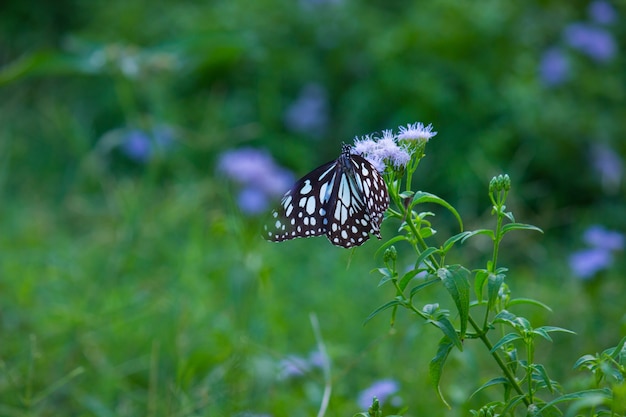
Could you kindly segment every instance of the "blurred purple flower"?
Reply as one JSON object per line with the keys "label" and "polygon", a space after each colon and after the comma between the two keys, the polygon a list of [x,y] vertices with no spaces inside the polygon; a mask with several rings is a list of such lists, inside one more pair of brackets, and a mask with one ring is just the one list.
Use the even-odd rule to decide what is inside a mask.
{"label": "blurred purple flower", "polygon": [[615,10],[611,4],[607,1],[603,0],[597,0],[590,3],[588,7],[588,12],[590,17],[593,22],[600,24],[610,24],[614,23],[617,19],[617,15]]}
{"label": "blurred purple flower", "polygon": [[584,23],[575,23],[568,25],[565,29],[564,34],[566,42],[572,47],[584,53],[596,61],[601,62],[606,62],[612,59],[616,53],[617,47],[615,40],[611,34],[602,28]]}
{"label": "blurred purple flower", "polygon": [[612,251],[623,250],[624,246],[624,235],[615,231],[608,230],[599,225],[593,225],[586,230],[583,236],[584,241],[589,245],[595,248],[607,251]]}
{"label": "blurred purple flower", "polygon": [[129,158],[140,163],[144,163],[148,161],[151,156],[152,152],[151,140],[147,133],[138,129],[133,129],[127,133],[123,140],[121,147],[122,152]]}
{"label": "blurred purple flower", "polygon": [[120,148],[122,153],[132,160],[139,163],[146,163],[158,153],[167,150],[174,142],[174,132],[169,126],[157,126],[150,132],[139,129],[122,129],[121,144]]}
{"label": "blurred purple flower", "polygon": [[309,362],[304,358],[295,355],[291,355],[281,361],[280,364],[281,370],[280,368],[279,379],[283,380],[285,379],[302,376],[310,370],[311,366]]}
{"label": "blurred purple flower", "polygon": [[601,183],[605,191],[614,192],[619,189],[623,173],[623,163],[620,157],[613,149],[606,145],[602,144],[596,144],[591,148],[592,161],[594,169],[598,172],[601,178]]}
{"label": "blurred purple flower", "polygon": [[383,379],[374,383],[359,394],[358,403],[360,408],[366,410],[371,406],[373,397],[377,397],[381,404],[385,403],[388,398],[399,391],[399,385],[394,379]]}
{"label": "blurred purple flower", "polygon": [[569,259],[570,268],[575,275],[584,280],[592,278],[596,273],[606,268],[612,264],[613,258],[611,252],[602,248],[592,248],[578,251],[572,254]]}
{"label": "blurred purple flower", "polygon": [[320,85],[315,83],[311,83],[302,88],[299,96],[289,107],[286,111],[284,122],[289,130],[300,133],[307,133],[313,136],[321,136],[325,131],[328,124],[328,99],[326,90]]}
{"label": "blurred purple flower", "polygon": [[293,175],[287,170],[275,164],[273,158],[266,152],[252,148],[242,148],[224,152],[220,155],[217,170],[243,187],[238,196],[237,200],[240,207],[246,214],[259,214],[267,208],[270,199],[281,196],[293,183]]}
{"label": "blurred purple flower", "polygon": [[539,65],[539,76],[545,86],[555,86],[560,84],[568,79],[570,75],[570,63],[568,58],[560,48],[553,47],[544,52]]}
{"label": "blurred purple flower", "polygon": [[312,367],[321,368],[319,369],[323,368],[327,360],[327,359],[319,350],[315,350],[315,351],[310,352],[308,359],[308,360]]}
{"label": "blurred purple flower", "polygon": [[269,198],[263,191],[257,188],[247,187],[240,191],[237,197],[237,202],[242,211],[247,214],[253,215],[262,213],[267,210],[269,203]]}

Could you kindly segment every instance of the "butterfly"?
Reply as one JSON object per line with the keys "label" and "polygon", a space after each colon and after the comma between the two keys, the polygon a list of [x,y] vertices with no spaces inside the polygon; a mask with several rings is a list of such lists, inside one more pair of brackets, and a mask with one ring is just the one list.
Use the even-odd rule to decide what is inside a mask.
{"label": "butterfly", "polygon": [[348,248],[362,245],[372,234],[381,239],[380,228],[384,213],[390,204],[387,188],[382,176],[368,160],[361,156],[352,153],[352,146],[344,144],[339,158],[322,165],[304,176],[284,195],[278,208],[271,213],[270,219],[264,227],[264,236],[267,240],[278,242],[295,238],[317,236],[325,234],[333,245]]}

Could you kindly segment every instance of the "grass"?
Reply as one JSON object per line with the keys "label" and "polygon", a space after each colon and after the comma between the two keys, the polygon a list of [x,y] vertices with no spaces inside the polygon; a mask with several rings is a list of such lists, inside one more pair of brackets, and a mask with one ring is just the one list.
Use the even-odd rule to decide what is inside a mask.
{"label": "grass", "polygon": [[[333,393],[330,404],[331,415],[349,415],[357,410],[357,393],[376,380],[391,377],[401,381],[401,394],[412,415],[440,409],[427,377],[428,362],[434,354],[438,333],[402,315],[391,333],[387,319],[379,317],[363,327],[363,319],[390,295],[376,287],[378,278],[368,271],[378,265],[373,259],[376,242],[352,252],[334,248],[323,239],[304,239],[281,244],[268,244],[257,235],[259,221],[239,216],[235,208],[215,190],[223,184],[209,180],[159,184],[141,176],[119,179],[98,192],[70,194],[62,200],[21,197],[5,200],[1,210],[2,228],[1,248],[2,336],[0,386],[0,412],[8,416],[85,415],[233,415],[245,411],[293,416],[310,415],[318,409],[324,382],[319,369],[299,378],[280,380],[280,361],[293,354],[305,357],[317,347],[308,314],[315,313],[332,361]],[[561,283],[536,277],[537,267],[528,267],[510,283],[517,294],[540,291],[544,301],[557,303],[557,316],[535,316],[583,332],[582,341],[587,340],[597,318],[587,315],[594,305],[574,282]],[[480,354],[472,349],[452,359],[444,387],[457,408],[445,415],[462,415],[468,394],[490,375]],[[583,352],[577,348],[563,365],[560,356],[550,359],[564,373]],[[558,337],[553,352],[580,345],[580,338]],[[571,311],[586,322],[568,323]],[[607,342],[618,333],[604,330]],[[570,294],[566,300],[558,296],[565,291]]]}

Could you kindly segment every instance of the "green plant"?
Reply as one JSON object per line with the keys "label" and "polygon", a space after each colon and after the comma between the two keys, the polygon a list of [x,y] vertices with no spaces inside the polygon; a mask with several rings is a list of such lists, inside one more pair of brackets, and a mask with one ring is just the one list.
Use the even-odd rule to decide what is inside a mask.
{"label": "green plant", "polygon": [[[462,218],[454,207],[435,194],[411,190],[411,179],[424,155],[428,138],[419,138],[414,125],[396,135],[397,144],[411,153],[411,161],[404,166],[398,167],[388,161],[385,173],[391,204],[386,219],[400,222],[399,233],[382,245],[384,267],[376,269],[382,276],[379,286],[391,286],[394,298],[373,311],[368,320],[390,309],[392,326],[399,309],[405,309],[441,331],[437,353],[430,363],[430,379],[442,403],[449,407],[440,385],[445,363],[454,349],[463,351],[467,342],[481,343],[500,373],[483,384],[472,395],[496,386],[503,387],[503,397],[471,411],[474,416],[525,415],[561,415],[560,404],[573,402],[568,415],[584,413],[591,416],[610,415],[624,415],[624,338],[616,347],[594,356],[585,354],[574,367],[589,369],[594,376],[593,387],[573,393],[562,393],[561,385],[550,377],[547,367],[536,361],[536,351],[541,348],[540,340],[552,341],[552,334],[556,332],[574,334],[569,330],[554,326],[537,326],[516,311],[520,305],[528,305],[550,310],[546,304],[534,298],[514,297],[507,283],[508,269],[499,264],[502,239],[511,231],[542,231],[535,226],[517,222],[512,212],[507,211],[506,201],[511,188],[511,181],[508,175],[497,175],[489,183],[489,197],[495,222],[493,229],[481,229],[464,232]],[[484,267],[470,268],[463,265],[446,263],[446,257],[457,245],[479,236],[487,236],[492,243],[492,254]],[[433,203],[447,209],[457,219],[461,232],[452,236],[439,246],[430,245],[429,240],[437,233],[430,219],[435,215],[430,211],[417,211],[426,203]],[[442,286],[453,301],[454,311],[440,307],[446,301],[438,299],[425,301],[422,297],[425,289],[433,286]],[[407,263],[395,245],[409,244],[411,268],[407,271],[398,266]],[[374,399],[368,414],[361,412],[360,416],[381,416],[378,400]]]}

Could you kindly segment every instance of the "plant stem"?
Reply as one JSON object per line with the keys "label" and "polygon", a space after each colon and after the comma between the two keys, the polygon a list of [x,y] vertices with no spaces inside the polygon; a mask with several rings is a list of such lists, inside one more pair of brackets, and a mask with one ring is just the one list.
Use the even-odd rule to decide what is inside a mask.
{"label": "plant stem", "polygon": [[507,379],[513,388],[519,395],[523,396],[523,401],[528,407],[531,403],[525,394],[515,378],[511,371],[506,365],[496,351],[492,351],[493,347],[490,341],[487,337],[486,332],[481,329],[472,317],[471,314],[467,319],[475,330],[478,336],[490,352],[492,356],[499,366]]}

